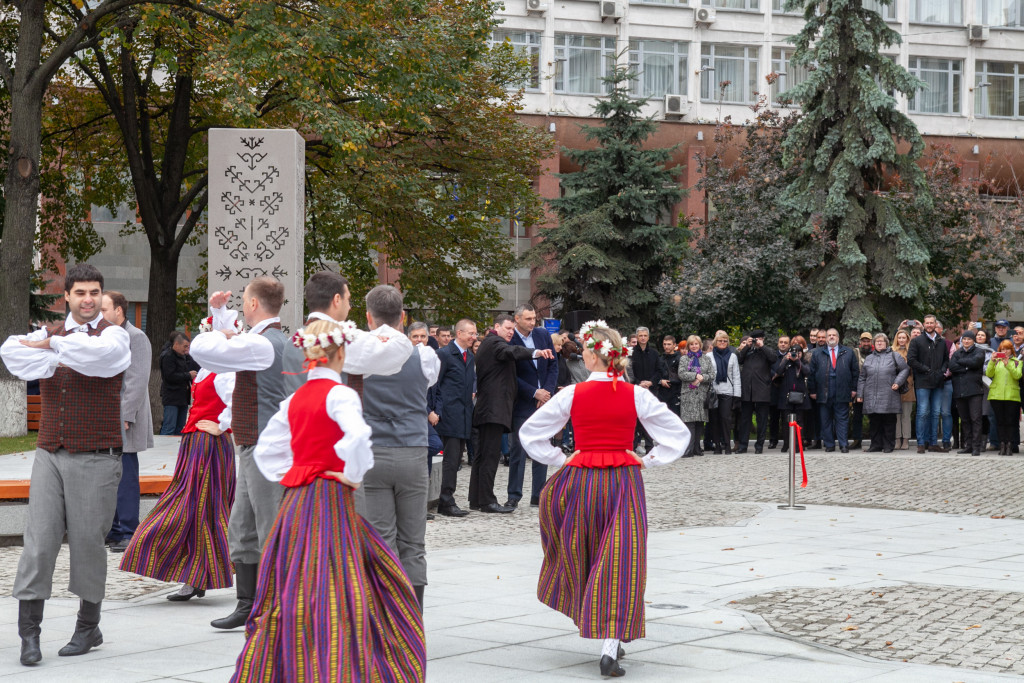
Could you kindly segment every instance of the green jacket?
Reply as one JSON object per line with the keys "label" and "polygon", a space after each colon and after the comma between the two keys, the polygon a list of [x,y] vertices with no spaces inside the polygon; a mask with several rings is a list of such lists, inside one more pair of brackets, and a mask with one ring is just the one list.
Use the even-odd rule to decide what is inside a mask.
{"label": "green jacket", "polygon": [[988,393],[988,400],[1020,401],[1020,392],[1019,381],[1022,376],[1022,362],[1012,357],[1006,364],[991,359],[986,366],[986,375],[993,380]]}

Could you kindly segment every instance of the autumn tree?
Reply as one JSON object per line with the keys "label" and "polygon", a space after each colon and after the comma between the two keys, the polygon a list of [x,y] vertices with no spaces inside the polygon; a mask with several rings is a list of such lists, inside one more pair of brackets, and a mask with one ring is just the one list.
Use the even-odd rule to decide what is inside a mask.
{"label": "autumn tree", "polygon": [[[790,40],[796,46],[792,62],[809,69],[809,77],[788,92],[801,107],[804,114],[788,133],[783,143],[785,166],[795,165],[800,171],[779,197],[783,206],[801,216],[800,236],[835,245],[806,279],[824,323],[858,330],[879,328],[881,322],[916,304],[927,288],[929,251],[926,240],[917,227],[905,222],[885,190],[888,178],[899,177],[923,211],[931,201],[924,175],[917,163],[925,147],[915,124],[899,110],[891,91],[912,97],[924,84],[883,53],[883,49],[900,43],[900,37],[875,10],[865,7],[860,0],[788,0],[786,9],[804,8],[805,27]],[[904,154],[897,150],[902,141],[910,147]]]}
{"label": "autumn tree", "polygon": [[627,327],[656,322],[660,299],[657,289],[665,278],[674,274],[686,248],[687,229],[677,224],[672,209],[685,196],[674,173],[666,167],[673,150],[662,148],[644,149],[644,143],[657,127],[654,119],[641,116],[645,100],[630,97],[631,72],[619,67],[605,81],[611,90],[593,106],[594,115],[602,119],[602,124],[582,126],[585,139],[597,142],[593,149],[565,150],[569,157],[580,166],[580,171],[558,175],[565,195],[549,202],[560,218],[557,226],[543,230],[543,240],[525,255],[526,262],[540,269],[537,284],[539,292],[560,305],[560,311],[590,310],[613,325]]}

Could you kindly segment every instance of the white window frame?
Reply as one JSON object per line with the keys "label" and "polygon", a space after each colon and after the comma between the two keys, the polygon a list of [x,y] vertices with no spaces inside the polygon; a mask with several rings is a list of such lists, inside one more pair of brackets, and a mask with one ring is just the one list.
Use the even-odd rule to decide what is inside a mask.
{"label": "white window frame", "polygon": [[[760,0],[702,0],[702,6],[708,7],[712,6],[719,10],[727,11],[748,12],[763,12],[760,8]],[[739,7],[729,6],[725,4],[731,1],[743,5]]]}
{"label": "white window frame", "polygon": [[657,5],[666,6],[685,7],[689,5],[689,0],[629,0],[630,4],[638,4]]}
{"label": "white window frame", "polygon": [[[920,79],[922,72],[947,73],[947,97],[946,102],[949,107],[948,111],[935,112],[923,111],[919,109],[920,101],[916,96],[909,99],[908,111],[915,114],[932,115],[950,115],[957,116],[962,114],[960,102],[963,84],[963,60],[940,57],[922,57],[912,56],[909,60],[909,72]],[[936,68],[925,68],[921,66],[923,60],[945,61],[949,63],[950,68],[944,71]]]}
{"label": "white window frame", "polygon": [[953,11],[949,21],[933,21],[921,18],[923,4],[929,0],[909,0],[909,19],[910,23],[915,23],[958,26],[964,26],[963,17],[964,17],[963,0],[945,0],[949,5],[949,9]]}
{"label": "white window frame", "polygon": [[[994,60],[977,60],[974,109],[976,117],[1009,120],[1019,120],[1024,119],[1024,90],[1024,63],[998,62]],[[983,87],[982,83],[991,83],[991,78],[1011,78],[1013,85],[1013,113],[1009,116],[1003,116],[986,113],[988,106],[988,95],[990,87]],[[1009,65],[1013,67],[1013,73],[990,73],[987,66],[991,63],[996,63]]]}
{"label": "white window frame", "polygon": [[[601,96],[607,94],[607,84],[602,84],[599,91],[595,92],[573,91],[567,89],[567,75],[569,71],[570,50],[580,50],[599,53],[601,57],[601,77],[611,76],[615,66],[616,50],[614,37],[586,34],[556,33],[554,53],[556,62],[554,92],[559,94],[593,96]],[[598,40],[601,46],[569,45],[569,40],[574,38]]]}
{"label": "white window frame", "polygon": [[[791,61],[796,48],[792,46],[772,46],[771,64],[772,72],[779,74],[774,84],[770,86],[772,104],[778,104],[778,95],[789,90],[803,82],[810,76],[807,67],[793,65]],[[794,75],[800,78],[794,82]],[[794,102],[791,106],[800,106]]]}
{"label": "white window frame", "polygon": [[897,0],[892,0],[887,6],[876,0],[862,0],[863,6],[867,9],[872,9],[880,14],[885,21],[896,21],[897,17],[896,9]]}
{"label": "white window frame", "polygon": [[[1024,29],[1024,4],[1019,0],[992,0],[988,2],[984,0],[975,0],[975,22],[979,24],[997,28],[1015,30]],[[1015,6],[1017,15],[1008,19],[1004,18]],[[990,15],[990,9],[994,9],[999,13],[997,17],[994,12]]]}
{"label": "white window frame", "polygon": [[[689,42],[671,41],[638,38],[629,41],[629,62],[630,70],[637,75],[631,85],[630,92],[631,96],[639,98],[643,97],[654,98],[662,97],[667,94],[679,94],[686,95],[688,86],[688,70]],[[645,94],[646,86],[644,71],[644,59],[645,55],[666,55],[671,56],[674,70],[673,88],[664,93],[657,93]],[[672,45],[674,49],[672,53],[648,47],[652,42],[667,43]]]}
{"label": "white window frame", "polygon": [[[759,65],[759,47],[754,45],[741,45],[722,43],[703,43],[701,47],[701,69],[700,98],[702,102],[729,104],[739,104],[748,105],[754,102],[753,91],[756,87]],[[720,99],[720,78],[716,78],[717,71],[706,70],[704,66],[714,68],[716,61],[730,60],[734,61],[742,59],[744,65],[742,87],[742,100]],[[715,48],[739,48],[744,50],[744,58],[730,57],[716,57]]]}
{"label": "white window frame", "polygon": [[521,86],[528,92],[541,92],[541,84],[540,68],[541,60],[542,34],[537,32],[517,30],[504,28],[495,28],[489,41],[489,47],[493,48],[505,42],[509,42],[519,55],[528,56],[531,66],[531,74]]}

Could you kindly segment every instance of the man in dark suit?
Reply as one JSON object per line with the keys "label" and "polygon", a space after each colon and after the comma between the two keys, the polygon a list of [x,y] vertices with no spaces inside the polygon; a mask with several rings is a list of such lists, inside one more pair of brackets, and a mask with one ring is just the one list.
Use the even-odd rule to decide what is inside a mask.
{"label": "man in dark suit", "polygon": [[[462,452],[471,436],[473,411],[473,393],[475,381],[475,360],[472,347],[477,336],[476,325],[472,320],[462,319],[455,325],[455,338],[438,352],[441,364],[435,408],[428,417],[443,442],[443,468],[438,513],[446,516],[463,517],[470,514],[456,506],[454,495]],[[441,412],[437,413],[438,406]]]}
{"label": "man in dark suit", "polygon": [[[512,419],[508,491],[508,499],[504,506],[516,508],[523,494],[524,470],[527,457],[518,437],[519,428],[538,408],[549,400],[557,390],[558,360],[546,358],[516,361],[516,372],[518,391]],[[541,349],[553,350],[550,334],[545,330],[536,328],[537,316],[535,308],[529,304],[523,304],[516,308],[514,329],[510,343],[517,346],[524,346],[532,350]],[[532,472],[531,505],[538,506],[540,493],[547,476],[547,466],[532,460]]]}
{"label": "man in dark suit", "polygon": [[[633,348],[633,352],[630,359],[629,368],[631,375],[631,381],[639,387],[657,393],[662,381],[668,378],[668,373],[666,361],[655,347],[650,344],[650,330],[646,327],[639,327],[636,331],[637,343]],[[652,450],[654,442],[637,420],[634,441],[634,450],[642,441],[646,452]]]}
{"label": "man in dark suit", "polygon": [[501,450],[502,435],[510,431],[517,386],[516,361],[530,361],[535,358],[554,359],[553,351],[546,349],[531,350],[521,346],[509,344],[515,330],[513,317],[503,314],[496,317],[494,328],[479,346],[476,356],[477,392],[473,423],[479,432],[478,450],[473,464],[469,490],[470,509],[493,513],[511,513],[514,508],[499,505],[492,490]]}
{"label": "man in dark suit", "polygon": [[817,401],[822,435],[826,452],[834,452],[837,438],[842,452],[849,453],[847,436],[851,401],[856,398],[856,389],[859,377],[859,363],[852,349],[839,345],[839,332],[832,327],[826,331],[826,346],[814,349],[811,361],[811,373],[807,381],[810,398]]}

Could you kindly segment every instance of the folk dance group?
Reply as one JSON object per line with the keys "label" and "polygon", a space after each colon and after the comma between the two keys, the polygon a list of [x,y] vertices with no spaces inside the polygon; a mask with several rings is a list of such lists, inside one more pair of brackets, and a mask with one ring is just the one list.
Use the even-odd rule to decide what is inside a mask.
{"label": "folk dance group", "polygon": [[[280,327],[284,287],[272,278],[256,278],[244,288],[242,322],[226,306],[230,293],[214,293],[205,329],[192,342],[191,353],[203,369],[194,379],[193,401],[172,482],[130,542],[120,569],[184,585],[167,599],[180,602],[235,583],[236,610],[210,625],[227,630],[244,625],[246,638],[232,681],[424,680],[426,661],[422,615],[426,570],[424,544],[427,474],[423,459],[427,445],[426,392],[440,372],[437,354],[424,344],[414,347],[402,331],[402,297],[394,287],[378,286],[367,295],[369,333],[348,322],[349,286],[341,275],[321,271],[306,284],[308,322],[290,340]],[[642,469],[671,462],[683,453],[691,436],[679,418],[649,392],[621,380],[630,352],[617,333],[599,320],[581,330],[590,379],[559,392],[525,423],[519,436],[531,459],[561,468],[543,488],[539,509],[544,553],[537,597],[574,620],[582,637],[602,640],[600,674],[621,677],[622,643],[643,637],[647,522]],[[104,279],[97,269],[82,263],[68,268],[64,293],[70,312],[64,326],[7,339],[0,351],[8,370],[24,380],[39,379],[43,414],[32,474],[28,520],[13,595],[18,601],[22,664],[42,661],[39,639],[45,601],[50,597],[55,560],[66,532],[71,550],[70,590],[82,599],[75,632],[59,656],[81,655],[104,642],[98,625],[106,577],[105,537],[113,516],[121,465],[120,397],[122,376],[129,362],[127,333],[99,315]],[[567,457],[549,441],[571,418],[579,450]],[[642,458],[630,450],[637,420],[659,444]]]}

